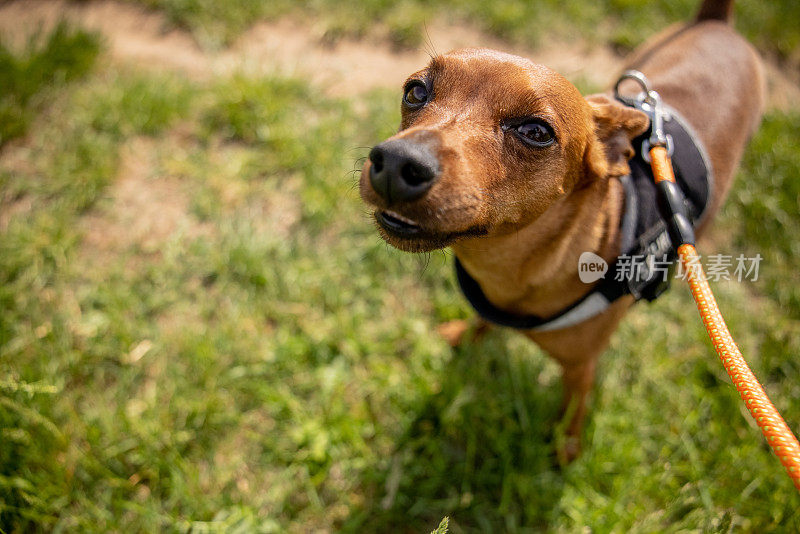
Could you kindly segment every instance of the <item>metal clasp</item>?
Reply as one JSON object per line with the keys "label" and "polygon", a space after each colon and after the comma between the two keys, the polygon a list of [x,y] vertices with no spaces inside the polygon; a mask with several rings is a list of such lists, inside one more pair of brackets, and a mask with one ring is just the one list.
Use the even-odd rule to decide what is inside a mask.
{"label": "metal clasp", "polygon": [[[647,114],[651,122],[651,136],[642,143],[642,155],[646,162],[650,162],[649,152],[652,147],[661,146],[666,148],[670,157],[673,153],[674,147],[671,135],[664,134],[664,121],[667,114],[664,109],[660,95],[649,87],[649,82],[642,72],[635,70],[628,70],[623,73],[614,88],[615,98],[634,106]],[[644,91],[633,98],[622,96],[619,91],[620,85],[627,79],[635,81]]]}

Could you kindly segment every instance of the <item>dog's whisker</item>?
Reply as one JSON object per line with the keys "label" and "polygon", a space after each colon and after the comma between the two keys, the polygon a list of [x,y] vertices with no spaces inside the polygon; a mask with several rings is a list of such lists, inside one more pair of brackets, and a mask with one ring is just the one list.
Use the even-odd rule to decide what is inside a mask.
{"label": "dog's whisker", "polygon": [[[427,23],[423,21],[423,27],[425,35],[425,39],[424,43],[426,47],[425,51],[429,56],[432,61],[437,55],[438,57],[438,52],[437,52],[434,44],[428,30]],[[427,48],[430,47],[430,50]]]}

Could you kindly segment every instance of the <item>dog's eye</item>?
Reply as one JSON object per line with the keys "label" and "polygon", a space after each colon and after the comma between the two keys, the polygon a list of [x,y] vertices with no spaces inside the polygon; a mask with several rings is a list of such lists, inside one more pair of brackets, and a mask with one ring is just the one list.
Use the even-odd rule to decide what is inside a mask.
{"label": "dog's eye", "polygon": [[403,100],[408,106],[414,108],[422,106],[427,102],[429,94],[427,88],[420,82],[414,82],[406,88]]}
{"label": "dog's eye", "polygon": [[520,139],[529,144],[536,147],[545,147],[550,145],[555,141],[555,137],[550,127],[545,123],[538,121],[531,121],[520,124],[514,128],[514,131]]}

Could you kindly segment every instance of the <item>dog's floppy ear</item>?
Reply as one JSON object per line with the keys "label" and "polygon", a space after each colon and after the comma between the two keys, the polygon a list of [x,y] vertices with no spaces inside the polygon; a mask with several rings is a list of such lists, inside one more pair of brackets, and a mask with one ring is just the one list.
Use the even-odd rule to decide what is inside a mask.
{"label": "dog's floppy ear", "polygon": [[630,168],[627,162],[635,155],[631,140],[647,130],[649,123],[649,119],[646,114],[641,111],[625,105],[602,94],[586,96],[586,100],[591,110],[596,140],[592,140],[587,147],[585,158],[588,172],[596,176],[620,176],[630,173]]}

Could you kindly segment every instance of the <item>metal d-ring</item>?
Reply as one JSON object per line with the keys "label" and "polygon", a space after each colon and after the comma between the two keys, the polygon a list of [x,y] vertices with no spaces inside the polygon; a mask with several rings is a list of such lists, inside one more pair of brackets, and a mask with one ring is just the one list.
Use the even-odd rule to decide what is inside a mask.
{"label": "metal d-ring", "polygon": [[[660,96],[655,90],[651,90],[648,79],[638,70],[627,70],[621,76],[615,85],[614,90],[615,97],[619,100],[633,105],[648,114],[651,122],[651,135],[643,144],[643,156],[645,160],[649,161],[649,148],[656,146],[666,147],[670,156],[674,149],[671,137],[664,132],[664,122],[666,114],[664,110]],[[631,98],[620,95],[619,88],[622,82],[629,79],[637,82],[643,91],[637,97]]]}
{"label": "metal d-ring", "polygon": [[637,82],[642,89],[645,96],[645,102],[649,99],[650,92],[649,82],[643,73],[637,70],[626,70],[620,77],[614,87],[614,94],[616,99],[623,101],[627,100],[627,98],[622,96],[619,91],[620,86],[624,81],[629,79]]}

